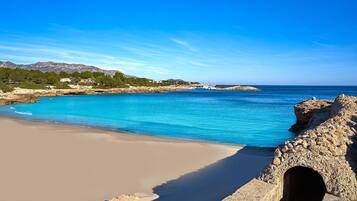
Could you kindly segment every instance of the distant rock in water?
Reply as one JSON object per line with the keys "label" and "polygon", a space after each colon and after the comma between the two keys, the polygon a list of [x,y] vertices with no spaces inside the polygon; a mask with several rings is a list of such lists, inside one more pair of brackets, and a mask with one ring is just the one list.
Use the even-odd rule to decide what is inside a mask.
{"label": "distant rock in water", "polygon": [[100,72],[109,75],[113,76],[116,72],[120,72],[116,70],[105,70],[94,66],[90,66],[82,64],[75,64],[59,63],[48,61],[50,62],[39,62],[32,64],[16,64],[12,62],[6,61],[7,62],[0,61],[0,67],[7,68],[19,68],[29,70],[38,70],[44,72],[57,72],[55,73],[64,72],[68,73],[81,72],[89,71],[92,72]]}
{"label": "distant rock in water", "polygon": [[257,88],[252,86],[248,86],[234,85],[233,86],[229,85],[217,85],[215,86],[217,90],[230,90],[245,91],[259,91],[261,90]]}

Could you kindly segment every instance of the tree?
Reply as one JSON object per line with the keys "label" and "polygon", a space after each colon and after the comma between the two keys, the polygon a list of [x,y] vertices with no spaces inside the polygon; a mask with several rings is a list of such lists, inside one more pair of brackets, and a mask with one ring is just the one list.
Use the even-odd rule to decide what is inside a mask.
{"label": "tree", "polygon": [[68,78],[69,76],[69,74],[63,71],[62,70],[59,74],[60,78]]}
{"label": "tree", "polygon": [[93,78],[93,73],[89,71],[85,71],[85,72],[80,73],[80,78],[84,79]]}
{"label": "tree", "polygon": [[116,72],[114,76],[113,77],[114,79],[124,81],[126,77],[125,76],[124,74],[120,72]]}
{"label": "tree", "polygon": [[60,76],[53,72],[49,73],[47,73],[46,80],[47,78],[47,83],[51,85],[54,85],[58,83],[60,79],[59,77]]}
{"label": "tree", "polygon": [[0,68],[0,79],[1,87],[6,91],[10,90],[14,87],[18,87],[34,89],[42,89],[49,85],[53,85],[57,88],[68,88],[68,84],[61,84],[60,81],[61,78],[70,78],[72,84],[76,84],[80,83],[81,79],[90,79],[95,82],[89,82],[84,84],[92,84],[92,86],[99,88],[128,87],[129,86],[162,86],[172,84],[176,84],[179,82],[176,80],[168,80],[161,83],[158,83],[150,79],[137,77],[127,77],[122,72],[118,72],[113,76],[107,75],[101,72],[92,72],[88,71],[79,73],[79,72],[70,73],[62,72],[58,74],[54,72],[46,72],[46,73],[36,70],[16,69],[4,68]]}
{"label": "tree", "polygon": [[97,87],[109,88],[114,87],[115,83],[113,79],[109,76],[107,75],[103,75],[105,76],[101,76],[97,77],[95,81],[96,81]]}
{"label": "tree", "polygon": [[5,93],[13,91],[14,89],[11,85],[3,83],[4,82],[0,82],[0,90]]}

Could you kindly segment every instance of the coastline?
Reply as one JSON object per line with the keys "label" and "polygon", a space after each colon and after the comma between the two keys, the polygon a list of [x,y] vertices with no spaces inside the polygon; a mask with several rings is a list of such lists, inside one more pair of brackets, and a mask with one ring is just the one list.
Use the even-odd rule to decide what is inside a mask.
{"label": "coastline", "polygon": [[38,97],[64,96],[65,95],[83,95],[106,94],[119,94],[142,93],[158,93],[174,91],[179,91],[190,90],[190,88],[182,86],[161,86],[159,87],[140,87],[120,88],[100,89],[81,87],[83,88],[63,89],[29,89],[15,88],[15,90],[11,92],[4,93],[0,91],[0,105],[3,105],[17,103],[33,103],[38,101]]}
{"label": "coastline", "polygon": [[0,184],[1,188],[0,199],[5,200],[83,200],[105,200],[123,194],[129,194],[137,192],[151,194],[154,187],[211,164],[230,156],[244,147],[202,142],[167,139],[110,131],[101,129],[23,120],[9,117],[0,117],[0,126],[3,131],[0,135],[1,139],[0,151],[3,165],[0,169],[1,179]]}
{"label": "coastline", "polygon": [[[197,89],[207,88],[211,89],[211,86],[199,85],[172,85],[168,86],[148,87],[143,86],[124,88],[112,88],[106,89],[94,88],[90,88],[83,86],[79,88],[65,89],[31,89],[15,88],[15,90],[11,92],[3,93],[0,89],[0,105],[3,105],[17,103],[32,103],[37,102],[39,97],[63,96],[68,95],[85,95],[108,94],[121,94],[144,93],[158,93],[180,91],[184,91],[188,90]],[[213,90],[219,90],[248,91],[260,91],[260,89],[250,86],[243,86],[237,85],[233,87],[223,88],[216,88]]]}
{"label": "coastline", "polygon": [[[26,118],[22,118],[19,116],[6,116],[0,114],[0,120],[5,119],[16,121],[22,124],[27,124],[31,125],[32,123],[39,124],[43,124],[48,126],[69,127],[74,128],[78,128],[92,130],[98,133],[102,134],[110,135],[114,137],[120,136],[123,137],[128,136],[129,141],[131,137],[138,137],[138,138],[150,141],[168,142],[181,143],[194,143],[214,145],[218,145],[230,147],[235,148],[243,148],[249,145],[241,144],[236,144],[220,142],[206,140],[192,139],[184,138],[180,138],[165,136],[160,136],[150,135],[146,133],[135,132],[126,130],[119,130],[111,129],[106,127],[94,126],[80,124],[63,122],[47,120],[32,119]],[[259,149],[264,150],[272,150],[276,147],[263,147],[249,146],[250,147],[259,150]]]}

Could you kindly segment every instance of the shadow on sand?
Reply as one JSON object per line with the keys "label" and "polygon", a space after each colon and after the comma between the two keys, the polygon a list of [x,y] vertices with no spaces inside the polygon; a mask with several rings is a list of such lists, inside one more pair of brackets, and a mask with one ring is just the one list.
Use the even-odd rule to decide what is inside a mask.
{"label": "shadow on sand", "polygon": [[170,181],[154,188],[153,190],[155,194],[159,195],[158,201],[214,201],[221,200],[236,191],[236,189],[240,187],[259,174],[268,163],[270,162],[273,155],[273,149],[257,148],[249,147],[245,147],[238,151],[233,155],[196,171],[182,176],[175,180]]}

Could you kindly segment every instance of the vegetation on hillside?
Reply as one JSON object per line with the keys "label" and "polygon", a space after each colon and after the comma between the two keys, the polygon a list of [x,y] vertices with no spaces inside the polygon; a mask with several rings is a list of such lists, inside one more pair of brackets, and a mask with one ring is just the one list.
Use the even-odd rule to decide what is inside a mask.
{"label": "vegetation on hillside", "polygon": [[[165,86],[175,84],[179,84],[174,81],[170,80],[159,82],[149,79],[145,78],[133,77],[129,77],[118,71],[114,76],[107,75],[103,73],[99,72],[89,72],[91,71],[70,73],[62,72],[58,73],[52,72],[43,72],[36,70],[28,70],[16,68],[17,69],[4,68],[0,68],[0,88],[3,92],[7,92],[12,91],[14,87],[18,87],[30,89],[46,89],[51,87],[60,89],[69,88],[68,84],[79,85],[88,85],[92,86],[96,88],[123,88],[131,86]],[[181,84],[189,84],[183,81],[179,83]],[[62,80],[68,78],[66,82]]]}

